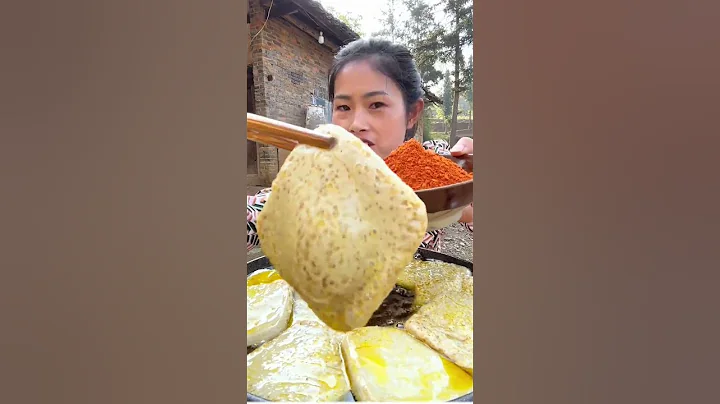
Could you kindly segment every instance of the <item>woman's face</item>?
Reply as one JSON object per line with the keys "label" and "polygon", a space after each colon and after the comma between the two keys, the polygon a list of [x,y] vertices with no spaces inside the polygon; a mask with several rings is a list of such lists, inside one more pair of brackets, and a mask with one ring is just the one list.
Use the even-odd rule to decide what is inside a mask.
{"label": "woman's face", "polygon": [[413,127],[423,106],[422,99],[415,106],[409,115],[406,110],[402,92],[395,82],[373,68],[371,64],[365,61],[358,61],[347,64],[335,77],[335,94],[333,104],[332,122],[352,133],[366,143],[383,159],[404,142],[406,130]]}

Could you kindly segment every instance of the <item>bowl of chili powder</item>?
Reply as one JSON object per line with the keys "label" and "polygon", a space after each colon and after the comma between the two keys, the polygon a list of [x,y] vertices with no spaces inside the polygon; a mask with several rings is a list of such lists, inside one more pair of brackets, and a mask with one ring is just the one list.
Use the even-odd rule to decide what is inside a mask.
{"label": "bowl of chili powder", "polygon": [[[389,168],[408,185],[412,188],[425,204],[428,214],[432,214],[436,217],[443,217],[443,222],[449,221],[448,225],[456,215],[458,220],[462,210],[472,202],[473,192],[473,173],[460,167],[464,161],[437,154],[430,150],[426,150],[417,140],[411,139],[392,152],[385,160]],[[472,164],[462,165],[472,169]]]}

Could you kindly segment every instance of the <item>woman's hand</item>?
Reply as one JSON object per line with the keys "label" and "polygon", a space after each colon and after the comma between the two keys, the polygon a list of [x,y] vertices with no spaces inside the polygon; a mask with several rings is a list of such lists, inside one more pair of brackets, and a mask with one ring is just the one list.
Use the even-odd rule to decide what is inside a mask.
{"label": "woman's hand", "polygon": [[473,206],[471,203],[470,205],[463,209],[461,216],[458,222],[463,223],[473,223]]}
{"label": "woman's hand", "polygon": [[[463,137],[452,147],[450,151],[451,155],[458,157],[473,153],[473,138]],[[458,222],[465,223],[473,223],[473,208],[472,204],[464,209],[460,218]]]}
{"label": "woman's hand", "polygon": [[473,138],[464,137],[458,140],[458,141],[450,150],[450,154],[457,157],[473,153]]}

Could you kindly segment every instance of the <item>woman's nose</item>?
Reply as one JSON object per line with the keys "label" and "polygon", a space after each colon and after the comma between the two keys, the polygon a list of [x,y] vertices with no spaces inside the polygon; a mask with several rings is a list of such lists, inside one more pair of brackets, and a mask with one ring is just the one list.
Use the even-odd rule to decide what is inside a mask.
{"label": "woman's nose", "polygon": [[353,134],[368,130],[366,122],[362,113],[356,112],[353,117],[351,123],[349,130]]}

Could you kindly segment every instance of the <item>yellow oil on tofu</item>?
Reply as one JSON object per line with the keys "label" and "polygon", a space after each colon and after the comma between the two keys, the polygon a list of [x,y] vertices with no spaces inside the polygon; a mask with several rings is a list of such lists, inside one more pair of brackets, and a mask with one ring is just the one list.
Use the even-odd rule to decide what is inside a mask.
{"label": "yellow oil on tofu", "polygon": [[401,329],[386,327],[363,327],[345,334],[342,344],[342,350],[353,392],[359,401],[389,402],[394,401],[448,401],[472,392],[473,388],[473,381],[470,375]]}
{"label": "yellow oil on tofu", "polygon": [[262,270],[256,271],[249,275],[247,279],[247,286],[254,286],[256,285],[270,283],[281,279],[281,278],[277,271],[271,269],[267,270]]}

